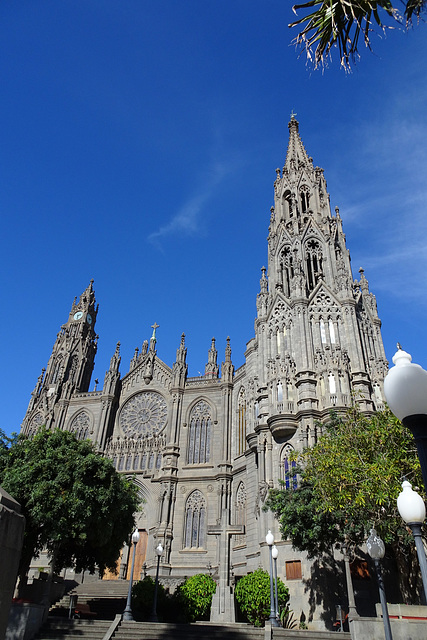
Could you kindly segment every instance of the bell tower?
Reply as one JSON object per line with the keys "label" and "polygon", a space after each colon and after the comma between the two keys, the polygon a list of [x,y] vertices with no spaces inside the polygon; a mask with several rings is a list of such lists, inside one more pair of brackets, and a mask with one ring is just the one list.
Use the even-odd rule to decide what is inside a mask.
{"label": "bell tower", "polygon": [[350,404],[352,393],[364,412],[381,408],[383,401],[382,382],[387,368],[375,298],[370,290],[362,268],[360,282],[353,280],[349,256],[338,207],[332,216],[323,169],[314,166],[312,158],[308,156],[299,134],[299,124],[293,114],[289,123],[289,142],[285,163],[282,169],[277,169],[274,185],[274,205],[271,210],[268,240],[268,271],[262,267],[255,325],[257,349],[248,349],[249,370],[257,369],[259,418],[275,437],[290,439],[300,426],[304,430],[299,440],[304,441],[307,429],[313,433],[316,421],[325,419],[332,408],[344,408]]}
{"label": "bell tower", "polygon": [[43,424],[49,427],[62,428],[70,398],[76,392],[84,393],[88,391],[96,353],[98,337],[95,333],[95,326],[98,309],[93,288],[93,279],[79,299],[75,298],[72,305],[67,322],[61,326],[46,368],[42,372],[32,393],[28,409],[22,425],[23,433],[30,434]]}

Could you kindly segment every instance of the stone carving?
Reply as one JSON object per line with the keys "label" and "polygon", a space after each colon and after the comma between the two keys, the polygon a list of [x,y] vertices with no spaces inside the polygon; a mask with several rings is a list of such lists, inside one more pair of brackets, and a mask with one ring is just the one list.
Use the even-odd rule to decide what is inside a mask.
{"label": "stone carving", "polygon": [[159,393],[153,392],[141,392],[128,400],[121,411],[119,423],[124,434],[128,436],[155,435],[161,432],[165,428],[167,417],[167,405],[165,400]]}

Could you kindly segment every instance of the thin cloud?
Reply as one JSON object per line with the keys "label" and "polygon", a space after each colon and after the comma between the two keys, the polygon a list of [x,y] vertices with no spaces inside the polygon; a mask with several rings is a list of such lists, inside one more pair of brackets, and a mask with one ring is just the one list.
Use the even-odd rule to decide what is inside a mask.
{"label": "thin cloud", "polygon": [[200,232],[200,218],[203,208],[212,196],[215,189],[229,172],[228,163],[216,162],[202,179],[198,181],[197,191],[189,196],[187,200],[172,217],[167,224],[160,226],[159,229],[153,232],[148,236],[148,240],[154,244],[158,244],[163,239],[172,235],[177,235],[183,237],[196,234]]}

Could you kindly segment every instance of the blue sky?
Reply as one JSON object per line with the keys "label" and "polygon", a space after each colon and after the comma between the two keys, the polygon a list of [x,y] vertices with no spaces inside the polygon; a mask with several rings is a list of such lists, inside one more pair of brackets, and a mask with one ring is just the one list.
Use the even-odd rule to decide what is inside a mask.
{"label": "blue sky", "polygon": [[231,337],[232,357],[236,367],[242,364],[246,342],[252,337],[261,267],[268,261],[266,240],[276,167],[284,166],[290,111],[295,110],[307,151],[325,171],[332,208],[339,205],[355,277],[361,265],[377,298],[387,356],[390,361],[399,340],[415,361],[427,368],[427,347],[425,335],[427,268],[427,80],[425,24],[407,34],[396,29],[373,39],[374,55],[365,50],[352,75],[344,73],[335,63],[323,72],[311,70],[290,44],[291,2],[284,0],[149,1],[145,0],[3,0],[0,5],[0,162],[2,341],[3,430],[18,430],[32,390],[73,301],[93,278],[100,309],[97,324],[100,340],[94,375],[102,381],[117,340],[122,341],[122,373],[126,372],[135,348],[151,335],[151,324],[158,322],[158,356],[171,366],[183,331],[186,335],[190,376],[203,372],[211,339],[215,335],[221,362],[227,335]]}

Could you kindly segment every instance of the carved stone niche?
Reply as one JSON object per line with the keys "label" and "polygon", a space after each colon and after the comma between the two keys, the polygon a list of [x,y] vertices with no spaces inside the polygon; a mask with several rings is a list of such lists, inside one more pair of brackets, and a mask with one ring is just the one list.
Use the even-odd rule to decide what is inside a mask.
{"label": "carved stone niche", "polygon": [[290,439],[295,433],[297,429],[297,421],[293,416],[281,414],[271,415],[267,420],[267,424],[274,438],[278,441],[285,439]]}

